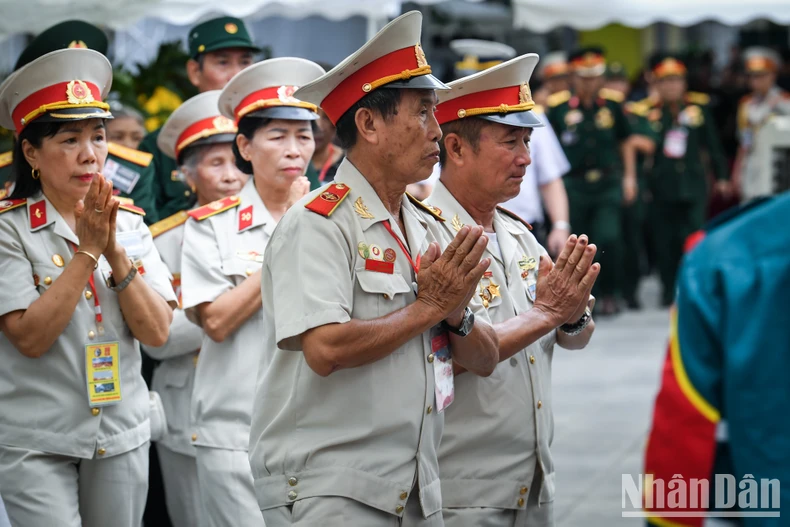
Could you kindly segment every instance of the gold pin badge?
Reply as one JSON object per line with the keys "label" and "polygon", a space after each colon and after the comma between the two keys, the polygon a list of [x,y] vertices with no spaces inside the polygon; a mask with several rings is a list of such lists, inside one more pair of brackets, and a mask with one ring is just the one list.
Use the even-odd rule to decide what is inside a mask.
{"label": "gold pin badge", "polygon": [[52,256],[52,260],[54,264],[58,267],[63,267],[65,263],[64,264],[64,259],[58,254],[56,254]]}
{"label": "gold pin badge", "polygon": [[362,197],[358,197],[354,204],[354,210],[361,218],[366,219],[374,219],[374,215],[372,214],[364,203]]}
{"label": "gold pin badge", "polygon": [[363,242],[359,242],[358,247],[358,251],[360,255],[362,258],[367,260],[370,256],[369,248],[368,245]]}
{"label": "gold pin badge", "polygon": [[225,28],[226,32],[230,34],[236,34],[238,31],[238,26],[234,23],[226,23]]}

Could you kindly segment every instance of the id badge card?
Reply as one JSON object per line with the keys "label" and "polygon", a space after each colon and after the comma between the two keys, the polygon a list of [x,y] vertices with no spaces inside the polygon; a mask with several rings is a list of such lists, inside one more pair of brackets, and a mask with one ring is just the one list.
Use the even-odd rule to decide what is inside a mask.
{"label": "id badge card", "polygon": [[442,330],[441,326],[435,326],[431,332],[431,348],[434,358],[433,363],[435,382],[435,405],[438,412],[442,412],[454,401],[454,383],[453,366],[449,343],[449,336],[447,332]]}
{"label": "id badge card", "polygon": [[109,337],[97,342],[91,342],[85,345],[85,357],[88,401],[90,407],[98,407],[109,406],[119,403],[122,399],[120,369],[120,346],[118,341]]}
{"label": "id badge card", "polygon": [[685,129],[679,128],[673,128],[667,132],[664,142],[664,155],[668,158],[674,159],[683,158],[686,154],[688,138],[688,133]]}

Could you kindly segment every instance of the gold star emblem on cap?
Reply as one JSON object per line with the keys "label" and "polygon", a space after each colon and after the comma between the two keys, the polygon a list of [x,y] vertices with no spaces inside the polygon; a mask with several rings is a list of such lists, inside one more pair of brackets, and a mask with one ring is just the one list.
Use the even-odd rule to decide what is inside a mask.
{"label": "gold star emblem on cap", "polygon": [[76,105],[79,104],[85,104],[94,102],[94,98],[86,83],[80,80],[73,80],[68,83],[66,93],[68,103]]}
{"label": "gold star emblem on cap", "polygon": [[236,132],[236,127],[232,120],[224,116],[218,116],[212,121],[212,125],[215,130],[219,131]]}
{"label": "gold star emblem on cap", "polygon": [[234,23],[226,23],[225,28],[226,32],[230,34],[236,34],[238,31],[238,26]]}
{"label": "gold star emblem on cap", "polygon": [[68,48],[88,49],[88,47],[83,40],[73,40],[68,46]]}

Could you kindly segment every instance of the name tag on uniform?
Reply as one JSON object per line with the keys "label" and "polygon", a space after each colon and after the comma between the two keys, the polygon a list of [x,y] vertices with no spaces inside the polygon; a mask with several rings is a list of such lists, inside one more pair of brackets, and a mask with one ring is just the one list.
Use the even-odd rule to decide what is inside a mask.
{"label": "name tag on uniform", "polygon": [[431,345],[432,351],[435,382],[435,404],[437,411],[442,412],[454,401],[454,383],[453,366],[449,343],[449,336],[446,331],[442,331],[441,326],[435,326],[431,332]]}
{"label": "name tag on uniform", "polygon": [[113,187],[124,193],[129,194],[133,191],[140,177],[139,173],[120,164],[111,159],[107,159],[103,171],[103,176],[108,179],[113,183]]}
{"label": "name tag on uniform", "polygon": [[675,159],[682,158],[686,155],[688,136],[688,132],[682,128],[673,128],[666,133],[664,141],[664,155],[668,158]]}
{"label": "name tag on uniform", "polygon": [[121,388],[119,342],[115,341],[90,343],[85,346],[87,383],[88,398],[90,407],[110,406],[116,404],[122,400]]}

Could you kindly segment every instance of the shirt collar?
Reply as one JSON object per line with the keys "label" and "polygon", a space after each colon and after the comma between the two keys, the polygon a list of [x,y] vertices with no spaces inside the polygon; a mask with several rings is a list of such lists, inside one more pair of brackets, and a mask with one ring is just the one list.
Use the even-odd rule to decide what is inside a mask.
{"label": "shirt collar", "polygon": [[341,163],[335,176],[335,183],[341,183],[347,185],[351,190],[351,194],[348,199],[352,200],[351,205],[359,219],[363,232],[376,223],[388,220],[392,221],[392,217],[369,182],[346,157]]}
{"label": "shirt collar", "polygon": [[[268,210],[265,206],[255,185],[254,177],[251,176],[241,191],[239,195],[241,202],[237,208],[238,234],[260,226],[264,226],[264,232],[271,235],[276,225],[276,223]],[[245,215],[252,214],[251,221]]]}
{"label": "shirt collar", "polygon": [[[36,232],[45,228],[54,223],[55,225],[54,232],[58,235],[75,245],[79,245],[79,240],[63,218],[42,192],[39,192],[27,200],[28,219],[29,221],[28,225],[31,232]],[[84,213],[95,213],[92,211],[84,211]]]}

